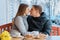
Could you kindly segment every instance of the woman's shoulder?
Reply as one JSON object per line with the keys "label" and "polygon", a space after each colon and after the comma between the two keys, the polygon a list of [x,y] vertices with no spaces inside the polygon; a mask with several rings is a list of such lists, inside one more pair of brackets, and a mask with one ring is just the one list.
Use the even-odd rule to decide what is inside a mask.
{"label": "woman's shoulder", "polygon": [[22,19],[22,16],[18,16],[14,19]]}
{"label": "woman's shoulder", "polygon": [[18,16],[14,19],[23,19],[21,20],[26,19],[27,19],[28,16]]}
{"label": "woman's shoulder", "polygon": [[15,18],[22,18],[22,16],[18,16]]}

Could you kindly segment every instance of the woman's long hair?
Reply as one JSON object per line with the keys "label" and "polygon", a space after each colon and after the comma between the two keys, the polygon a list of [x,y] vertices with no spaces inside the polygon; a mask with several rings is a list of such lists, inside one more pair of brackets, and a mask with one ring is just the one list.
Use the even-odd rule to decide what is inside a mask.
{"label": "woman's long hair", "polygon": [[14,20],[12,20],[12,25],[14,25],[15,18],[18,16],[23,16],[26,10],[26,8],[29,6],[26,4],[20,4],[16,15],[14,19],[13,17]]}
{"label": "woman's long hair", "polygon": [[24,14],[25,12],[27,7],[29,6],[26,4],[20,4],[17,12],[16,17],[19,16],[25,15]]}

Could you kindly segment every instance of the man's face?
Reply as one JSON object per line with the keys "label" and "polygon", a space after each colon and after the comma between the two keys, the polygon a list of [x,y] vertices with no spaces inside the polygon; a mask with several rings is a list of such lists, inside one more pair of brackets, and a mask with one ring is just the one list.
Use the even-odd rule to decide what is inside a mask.
{"label": "man's face", "polygon": [[36,16],[36,12],[37,12],[33,6],[30,11],[30,15],[32,16]]}

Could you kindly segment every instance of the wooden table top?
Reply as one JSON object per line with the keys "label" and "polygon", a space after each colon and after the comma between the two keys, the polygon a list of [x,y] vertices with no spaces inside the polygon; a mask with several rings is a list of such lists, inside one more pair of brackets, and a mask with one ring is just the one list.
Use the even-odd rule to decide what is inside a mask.
{"label": "wooden table top", "polygon": [[[50,36],[46,39],[49,40],[60,40],[60,36]],[[22,40],[22,38],[12,38],[12,40]],[[33,39],[36,40],[38,39]]]}
{"label": "wooden table top", "polygon": [[14,37],[10,40],[22,40],[24,38],[14,38]]}
{"label": "wooden table top", "polygon": [[[10,40],[23,40],[23,38],[13,38]],[[24,39],[27,40],[41,40],[39,39],[35,39],[27,38],[29,39]]]}

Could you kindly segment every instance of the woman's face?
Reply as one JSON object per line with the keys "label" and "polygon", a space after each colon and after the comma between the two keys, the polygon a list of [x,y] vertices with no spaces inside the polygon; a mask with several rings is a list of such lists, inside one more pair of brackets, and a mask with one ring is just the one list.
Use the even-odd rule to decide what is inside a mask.
{"label": "woman's face", "polygon": [[30,8],[28,7],[27,6],[25,13],[26,15],[30,12]]}

